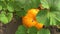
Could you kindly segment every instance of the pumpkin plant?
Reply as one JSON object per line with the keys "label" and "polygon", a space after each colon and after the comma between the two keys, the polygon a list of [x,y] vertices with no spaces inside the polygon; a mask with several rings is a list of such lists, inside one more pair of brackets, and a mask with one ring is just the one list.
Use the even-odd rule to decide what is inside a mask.
{"label": "pumpkin plant", "polygon": [[[22,11],[22,7],[19,5],[22,3],[12,0],[0,0],[0,19],[1,23],[6,24],[10,23],[15,16],[14,15],[15,13],[18,17],[18,15],[21,16],[25,15],[26,12],[23,10]],[[18,7],[17,8],[17,6],[18,6]],[[22,12],[23,11],[25,12]],[[17,13],[18,13],[18,14],[17,15]],[[22,13],[23,13],[23,14],[22,15]]]}
{"label": "pumpkin plant", "polygon": [[[36,18],[33,16],[35,20],[37,21],[37,23],[41,23],[47,27],[49,27],[49,26],[57,26],[57,25],[60,25],[60,18],[59,18],[59,15],[60,15],[60,6],[59,5],[60,5],[59,1],[60,2],[60,0],[39,0],[40,3],[37,2],[36,0],[34,0],[34,1],[36,1],[36,3],[34,4],[35,5],[35,7],[33,7],[33,5],[30,5],[33,4],[32,2],[29,6],[31,6],[29,7],[31,10],[32,8],[30,8],[30,7],[32,7],[35,8],[36,6],[35,4],[38,3],[37,5],[41,4],[44,9],[43,10],[41,10],[37,13]],[[46,33],[46,34],[50,34],[50,32],[48,28],[47,30],[46,29],[42,28],[43,29],[37,30],[37,32],[34,33],[33,28],[31,27],[31,30],[30,31],[32,30],[33,32],[31,33],[30,34],[34,33],[34,34],[45,34]],[[34,26],[35,23],[32,23],[33,21],[27,21],[30,20],[30,16],[32,16],[30,12],[28,18],[27,15],[28,13],[23,18],[25,18],[26,16],[27,22],[22,23],[27,27],[30,27],[31,26],[31,24],[33,24],[32,26]],[[27,32],[29,34],[29,31],[28,31],[30,29],[28,28],[28,30],[27,30],[28,32]],[[32,13],[33,13],[33,10],[32,10]],[[31,20],[34,19],[31,17],[32,19]],[[26,21],[25,19],[24,21]],[[38,28],[39,28],[39,25]],[[36,27],[33,27],[36,28]],[[42,32],[45,32],[45,33]],[[36,25],[37,26],[37,24]],[[41,31],[41,30],[43,30]],[[46,31],[48,31],[46,32]],[[33,1],[33,0],[32,0]],[[29,3],[29,2],[28,3]],[[37,6],[38,7],[38,6]],[[28,10],[29,10],[29,9]],[[29,11],[28,12],[29,12]],[[34,12],[35,13],[35,12]],[[36,30],[36,29],[35,29]],[[46,31],[45,30],[46,30]],[[19,31],[18,31],[19,32]],[[39,33],[38,32],[39,32]],[[47,33],[48,32],[48,33]]]}
{"label": "pumpkin plant", "polygon": [[36,20],[36,16],[39,11],[39,9],[31,9],[29,10],[28,10],[27,14],[24,16],[22,18],[23,25],[27,26],[25,27],[30,27],[34,26],[38,28],[38,29],[43,28],[43,24],[39,24]]}
{"label": "pumpkin plant", "polygon": [[[16,34],[50,34],[50,31],[47,27],[47,29],[42,27],[47,26],[45,27],[53,26],[57,26],[59,28],[58,26],[60,26],[60,0],[0,0],[0,19],[1,23],[6,24],[10,23],[14,17],[18,17],[17,16],[19,17],[18,20],[21,16],[22,17],[22,21],[23,25],[20,25],[15,33]],[[38,8],[39,6],[40,8],[41,9]],[[13,15],[18,15],[16,16]]]}
{"label": "pumpkin plant", "polygon": [[14,9],[11,5],[10,3],[12,3],[10,1],[8,2],[4,0],[2,0],[4,1],[0,0],[0,20],[3,24],[7,24],[8,23],[12,20],[13,16]]}
{"label": "pumpkin plant", "polygon": [[[42,10],[38,13],[36,17],[37,21],[42,23],[46,25],[46,26],[53,25],[51,26],[56,25],[54,26],[60,25],[60,16],[59,18],[60,12],[60,8],[59,10],[60,6],[58,5],[60,5],[59,1],[60,3],[60,0],[56,1],[58,0],[45,0],[43,1],[41,0],[41,3],[44,8],[45,8],[47,9]],[[45,7],[45,5],[46,5],[46,6]],[[49,8],[47,8],[47,7],[48,7]]]}

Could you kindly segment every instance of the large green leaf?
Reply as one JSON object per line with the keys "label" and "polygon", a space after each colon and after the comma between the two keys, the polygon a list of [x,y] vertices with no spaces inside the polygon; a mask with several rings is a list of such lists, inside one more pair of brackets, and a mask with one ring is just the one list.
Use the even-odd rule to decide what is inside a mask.
{"label": "large green leaf", "polygon": [[59,25],[60,23],[60,11],[57,11],[52,13],[56,16],[54,16],[55,20],[56,23],[54,24]]}
{"label": "large green leaf", "polygon": [[49,25],[48,13],[48,11],[46,10],[42,10],[37,14],[36,18],[38,22],[44,24],[45,25]]}
{"label": "large green leaf", "polygon": [[50,31],[47,29],[42,29],[38,31],[37,34],[50,34]]}
{"label": "large green leaf", "polygon": [[37,34],[37,30],[38,32],[37,28],[33,27],[29,28],[27,32],[29,33],[27,34]]}
{"label": "large green leaf", "polygon": [[37,21],[44,24],[45,25],[57,25],[59,24],[56,24],[60,22],[60,16],[59,11],[50,11],[52,12],[48,11],[47,12],[45,11],[41,11],[37,14],[37,18],[36,16]]}
{"label": "large green leaf", "polygon": [[[36,17],[38,22],[43,23],[47,25],[49,24],[49,25],[58,25],[57,23],[59,23],[60,24],[60,9],[57,8],[60,8],[59,4],[60,5],[60,1],[59,0],[40,0],[42,4],[42,5],[44,8],[47,8],[47,11],[44,10],[44,11],[41,11],[37,14],[37,17]],[[47,5],[47,7],[45,5]],[[43,15],[45,15],[43,16]],[[48,7],[48,8],[47,7]],[[46,23],[47,23],[47,24]]]}
{"label": "large green leaf", "polygon": [[27,34],[27,30],[25,26],[21,25],[20,25],[15,33],[16,34]]}
{"label": "large green leaf", "polygon": [[[57,25],[60,24],[60,11],[54,11],[50,12],[50,16],[49,14],[50,20],[50,25]],[[58,23],[59,24],[57,24],[57,23]]]}
{"label": "large green leaf", "polygon": [[48,8],[51,9],[49,8],[54,7],[54,9],[60,10],[60,5],[59,7],[60,3],[60,0],[40,0],[41,3],[44,8]]}
{"label": "large green leaf", "polygon": [[4,24],[8,23],[8,20],[6,16],[4,10],[2,13],[1,11],[0,17],[0,21]]}
{"label": "large green leaf", "polygon": [[7,13],[4,11],[2,11],[0,15],[0,20],[3,24],[7,24],[8,23],[12,20],[13,16],[13,14],[11,13]]}

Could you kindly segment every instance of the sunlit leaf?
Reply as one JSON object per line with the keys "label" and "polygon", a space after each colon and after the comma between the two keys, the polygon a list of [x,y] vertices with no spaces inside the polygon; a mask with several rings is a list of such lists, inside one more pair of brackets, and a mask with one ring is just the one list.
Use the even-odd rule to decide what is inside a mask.
{"label": "sunlit leaf", "polygon": [[43,8],[45,8],[49,9],[49,5],[50,6],[48,2],[46,1],[48,0],[40,0],[41,4],[42,4]]}
{"label": "sunlit leaf", "polygon": [[13,13],[9,13],[6,15],[7,17],[9,23],[11,21],[13,17]]}
{"label": "sunlit leaf", "polygon": [[0,0],[1,1],[6,1],[4,0]]}
{"label": "sunlit leaf", "polygon": [[54,13],[50,13],[50,17],[49,15],[50,19],[50,25],[56,25],[56,18],[55,20],[56,15]]}
{"label": "sunlit leaf", "polygon": [[3,24],[7,24],[8,22],[8,20],[5,14],[5,12],[2,12],[0,15],[0,20]]}
{"label": "sunlit leaf", "polygon": [[2,10],[2,6],[0,4],[0,10]]}
{"label": "sunlit leaf", "polygon": [[6,14],[5,10],[4,12],[3,10],[0,15],[0,20],[3,24],[7,24],[8,23],[12,20],[13,16],[13,14],[11,13]]}
{"label": "sunlit leaf", "polygon": [[49,8],[54,7],[54,9],[60,10],[60,0],[40,0],[42,4],[43,7],[45,8]]}

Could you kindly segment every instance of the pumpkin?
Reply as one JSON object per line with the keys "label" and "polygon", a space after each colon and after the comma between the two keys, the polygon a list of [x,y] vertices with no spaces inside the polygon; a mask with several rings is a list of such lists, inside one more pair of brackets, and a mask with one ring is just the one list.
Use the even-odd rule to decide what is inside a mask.
{"label": "pumpkin", "polygon": [[38,23],[36,20],[36,16],[39,11],[39,9],[31,9],[29,10],[28,10],[26,15],[23,17],[22,16],[22,21],[23,25],[29,28],[30,27],[34,26],[38,29],[39,29],[43,27],[43,24]]}

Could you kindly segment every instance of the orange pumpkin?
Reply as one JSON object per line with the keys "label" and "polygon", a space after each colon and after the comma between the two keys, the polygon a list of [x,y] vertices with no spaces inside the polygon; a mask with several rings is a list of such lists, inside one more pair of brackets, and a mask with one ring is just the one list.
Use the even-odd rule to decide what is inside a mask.
{"label": "orange pumpkin", "polygon": [[22,18],[22,22],[24,26],[29,27],[35,26],[38,30],[39,29],[43,27],[43,25],[38,23],[36,20],[36,16],[39,11],[39,9],[32,9],[28,10],[27,14],[23,17]]}
{"label": "orange pumpkin", "polygon": [[[26,17],[25,15],[22,19],[23,25],[27,26],[28,27],[34,26],[36,23],[34,23],[36,21],[34,21],[37,13],[39,12],[39,9],[30,9],[30,11],[29,9],[26,15]],[[34,22],[32,22],[33,20]]]}
{"label": "orange pumpkin", "polygon": [[43,28],[43,24],[41,23],[37,23],[35,26],[38,30],[42,28]]}
{"label": "orange pumpkin", "polygon": [[25,17],[21,20],[23,20],[23,25],[27,27],[31,27],[36,25],[36,23],[33,19],[26,16],[27,17]]}

